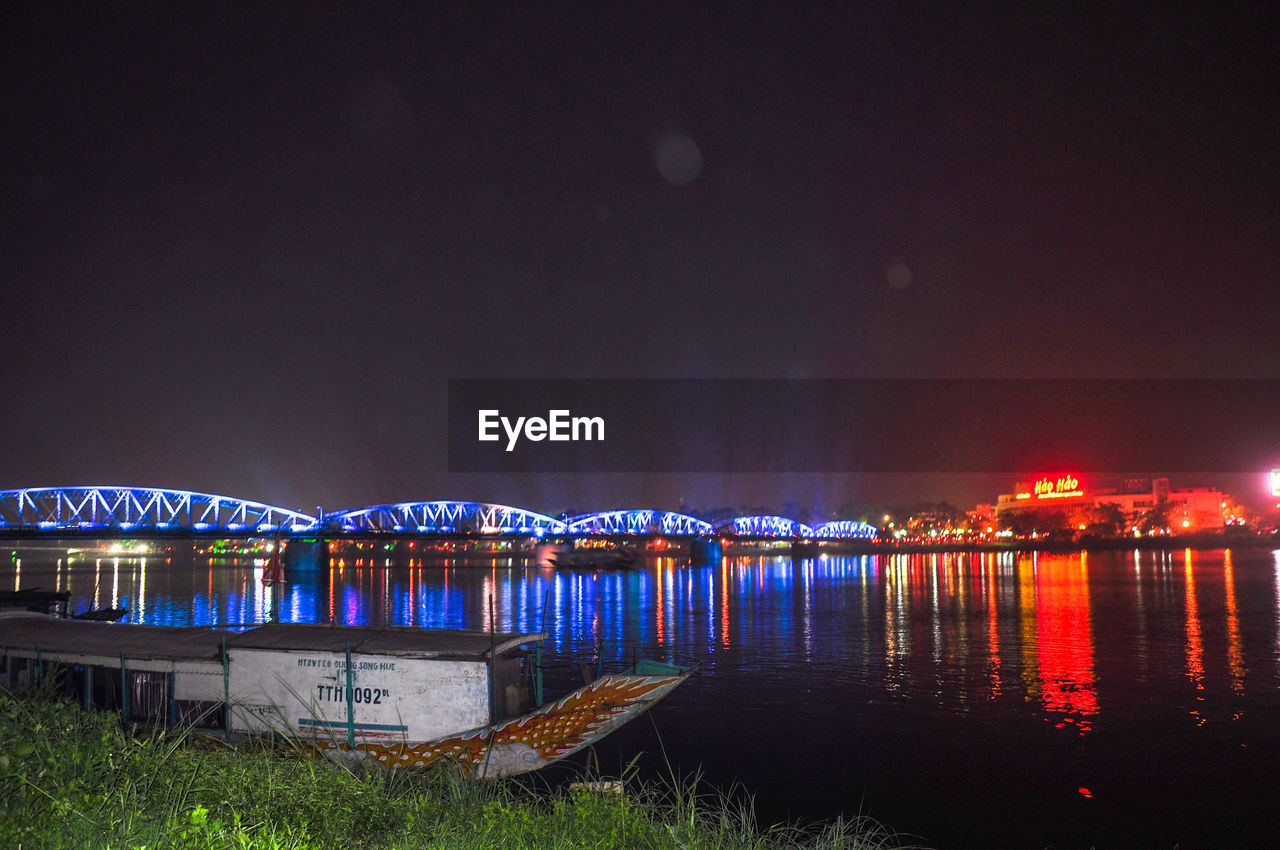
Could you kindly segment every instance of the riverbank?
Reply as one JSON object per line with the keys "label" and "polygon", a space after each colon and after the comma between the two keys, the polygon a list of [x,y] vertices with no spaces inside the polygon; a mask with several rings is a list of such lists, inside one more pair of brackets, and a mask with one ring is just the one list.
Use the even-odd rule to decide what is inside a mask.
{"label": "riverbank", "polygon": [[663,788],[626,781],[624,794],[571,788],[538,790],[510,781],[473,781],[441,771],[411,775],[353,770],[316,759],[285,756],[276,752],[197,746],[188,735],[149,733],[123,726],[115,715],[88,712],[45,694],[0,692],[0,846],[53,848],[114,847],[233,848],[240,850],[297,850],[334,847],[415,848],[706,848],[887,850],[905,845],[870,820],[842,821],[816,828],[757,828],[748,805],[696,787],[695,781],[676,781]]}

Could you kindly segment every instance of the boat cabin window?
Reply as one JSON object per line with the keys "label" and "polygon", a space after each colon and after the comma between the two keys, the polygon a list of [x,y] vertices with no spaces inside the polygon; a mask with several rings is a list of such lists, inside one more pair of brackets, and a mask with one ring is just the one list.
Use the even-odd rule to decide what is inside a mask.
{"label": "boat cabin window", "polygon": [[86,693],[88,685],[88,675],[86,667],[81,665],[57,664],[47,672],[53,675],[58,691],[66,698],[82,706],[86,704]]}
{"label": "boat cabin window", "polygon": [[531,703],[532,675],[532,658],[529,652],[521,649],[497,656],[492,665],[491,722],[497,722],[518,716],[527,711]]}
{"label": "boat cabin window", "polygon": [[131,719],[148,723],[176,725],[207,729],[225,729],[225,711],[222,701],[174,699],[172,677],[168,672],[131,672],[129,715]]}
{"label": "boat cabin window", "polygon": [[219,701],[185,700],[175,700],[175,719],[178,725],[207,729],[225,729],[225,715],[223,703]]}
{"label": "boat cabin window", "polygon": [[[121,673],[119,669],[100,666],[76,665],[46,660],[38,667],[34,659],[0,655],[0,686],[8,688],[50,686],[59,694],[89,710],[119,712],[123,707]],[[226,712],[222,701],[172,699],[172,682],[170,674],[165,672],[131,671],[125,675],[128,689],[128,720],[157,724],[174,723],[202,729],[226,730]]]}
{"label": "boat cabin window", "polygon": [[119,670],[99,666],[89,667],[90,679],[90,689],[89,706],[94,709],[105,711],[119,711],[121,706],[121,678]]}
{"label": "boat cabin window", "polygon": [[35,661],[30,659],[19,657],[10,658],[6,657],[5,675],[3,680],[8,688],[29,687],[35,683],[34,674]]}
{"label": "boat cabin window", "polygon": [[130,685],[129,718],[136,720],[154,723],[163,723],[168,719],[170,680],[169,674],[161,672],[129,672]]}

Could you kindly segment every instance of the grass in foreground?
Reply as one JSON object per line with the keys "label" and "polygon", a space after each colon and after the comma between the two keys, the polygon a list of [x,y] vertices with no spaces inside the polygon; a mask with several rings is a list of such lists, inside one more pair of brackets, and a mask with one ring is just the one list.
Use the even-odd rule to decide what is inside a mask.
{"label": "grass in foreground", "polygon": [[749,804],[735,803],[722,795],[699,793],[696,780],[671,782],[668,787],[630,787],[626,795],[567,789],[539,794],[513,782],[465,780],[445,770],[409,774],[353,769],[320,760],[288,757],[276,753],[195,746],[187,735],[139,731],[123,726],[115,715],[89,713],[48,695],[0,691],[0,847],[224,848],[275,850],[286,848],[670,848],[676,850],[703,848],[840,848],[870,850],[902,847],[895,837],[870,820],[840,821],[821,828],[757,828]]}

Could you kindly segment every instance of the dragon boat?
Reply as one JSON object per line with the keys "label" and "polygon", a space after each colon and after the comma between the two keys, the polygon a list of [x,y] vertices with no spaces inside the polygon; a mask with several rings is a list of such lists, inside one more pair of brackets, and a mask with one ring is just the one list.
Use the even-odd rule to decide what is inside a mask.
{"label": "dragon boat", "polygon": [[391,768],[418,767],[441,761],[454,762],[475,777],[511,775],[539,769],[594,743],[649,709],[690,676],[691,668],[644,660],[620,673],[603,675],[558,700],[542,703],[541,649],[545,634],[286,624],[265,624],[238,631],[208,627],[166,627],[69,620],[28,612],[1,612],[0,617],[0,686],[17,687],[49,679],[88,709],[118,711],[126,721],[155,726],[185,727],[233,742],[280,734],[333,758],[372,760]]}

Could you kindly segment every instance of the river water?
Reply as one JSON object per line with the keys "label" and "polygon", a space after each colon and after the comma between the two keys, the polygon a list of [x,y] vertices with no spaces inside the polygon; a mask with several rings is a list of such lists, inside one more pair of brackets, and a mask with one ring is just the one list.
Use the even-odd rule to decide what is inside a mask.
{"label": "river water", "polygon": [[642,656],[699,660],[702,674],[596,749],[602,768],[615,772],[639,752],[646,775],[700,770],[712,785],[751,793],[761,820],[820,820],[866,814],[938,848],[1180,848],[1273,846],[1280,830],[1280,550],[1237,550],[1051,554],[965,553],[812,558],[744,557],[693,568],[671,559],[649,559],[640,570],[598,574],[541,570],[516,557],[443,561],[407,548],[346,549],[327,571],[293,574],[276,604],[260,583],[263,559],[195,553],[188,544],[150,542],[146,553],[105,544],[11,546],[0,568],[0,588],[70,589],[72,610],[128,602],[130,622],[163,625],[254,623],[276,616],[282,621],[548,631],[549,695],[575,685],[571,662],[601,655],[607,664]]}

